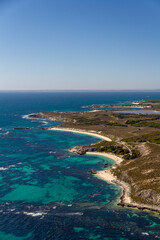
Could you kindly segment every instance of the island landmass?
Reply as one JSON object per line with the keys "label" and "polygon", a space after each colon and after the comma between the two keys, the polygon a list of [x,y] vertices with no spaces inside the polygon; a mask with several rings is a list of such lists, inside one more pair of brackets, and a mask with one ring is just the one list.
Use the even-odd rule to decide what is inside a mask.
{"label": "island landmass", "polygon": [[[99,107],[99,105],[91,105],[94,110],[81,112],[42,112],[30,115],[32,116],[42,118],[47,118],[63,124],[55,127],[43,128],[44,129],[58,130],[75,132],[92,135],[100,138],[103,140],[87,146],[76,146],[70,150],[79,154],[99,154],[113,159],[117,163],[107,170],[107,162],[104,166],[104,170],[98,171],[91,169],[90,173],[95,175],[104,180],[118,185],[122,187],[123,193],[120,199],[119,206],[136,207],[140,209],[147,209],[160,213],[160,111],[160,100],[149,100],[145,101],[134,102],[129,105],[109,105],[104,104]],[[109,110],[98,108],[110,108]],[[130,111],[134,108],[134,112]]]}

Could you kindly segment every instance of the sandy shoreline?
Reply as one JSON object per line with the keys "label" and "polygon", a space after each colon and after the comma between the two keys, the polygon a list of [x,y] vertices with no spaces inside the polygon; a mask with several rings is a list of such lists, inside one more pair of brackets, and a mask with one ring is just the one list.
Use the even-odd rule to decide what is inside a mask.
{"label": "sandy shoreline", "polygon": [[111,153],[107,153],[93,152],[86,152],[86,154],[92,155],[96,155],[103,156],[109,158],[113,160],[118,164],[120,164],[123,160],[123,159]]}
{"label": "sandy shoreline", "polygon": [[[123,190],[123,202],[129,204],[131,203],[131,199],[129,195],[130,195],[130,189],[129,185],[123,182],[123,183],[118,180],[111,172],[111,169],[115,167],[115,165],[114,165],[109,169],[98,171],[97,172],[96,176],[101,179],[105,181],[109,182],[113,184],[120,185]],[[86,152],[86,154],[93,155],[103,156],[111,159],[115,161],[117,163],[115,164],[120,164],[123,160],[123,159],[111,153],[107,153],[91,152]],[[124,193],[125,191],[125,195]]]}
{"label": "sandy shoreline", "polygon": [[[120,198],[120,202],[117,204],[119,205],[127,207],[137,208],[141,210],[147,210],[154,211],[160,213],[160,207],[144,204],[140,204],[133,202],[132,201],[130,197],[130,186],[126,183],[118,180],[117,177],[112,174],[111,171],[112,168],[116,168],[114,164],[110,169],[98,171],[97,172],[95,175],[97,177],[103,180],[113,184],[119,185],[122,189],[122,194]],[[78,129],[70,128],[54,127],[53,127],[48,129],[51,129],[49,130],[66,131],[71,132],[84,134],[94,136],[102,139],[108,141],[112,141],[111,139],[98,133],[89,131],[85,131]],[[107,153],[91,152],[86,152],[86,154],[91,155],[97,155],[106,157],[111,159],[115,161],[116,164],[120,164],[123,160],[123,159],[111,153]]]}
{"label": "sandy shoreline", "polygon": [[70,132],[84,134],[89,135],[100,138],[107,141],[113,141],[108,137],[104,136],[99,133],[97,133],[94,131],[87,131],[83,130],[85,131],[79,129],[69,128],[56,127],[52,127],[48,129],[50,130],[65,131]]}

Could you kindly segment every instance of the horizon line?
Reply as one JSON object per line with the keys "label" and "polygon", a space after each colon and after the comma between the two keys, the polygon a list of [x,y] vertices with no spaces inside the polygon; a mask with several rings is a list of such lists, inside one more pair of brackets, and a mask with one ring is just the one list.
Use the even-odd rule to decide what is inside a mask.
{"label": "horizon line", "polygon": [[99,90],[93,89],[78,89],[80,90],[76,89],[44,89],[46,90],[38,89],[40,90],[32,89],[26,89],[28,90],[20,89],[10,89],[6,90],[8,89],[2,89],[4,90],[0,90],[0,92],[142,92],[140,91],[148,92],[146,91],[151,92],[149,91],[154,92],[160,92],[160,89],[104,89],[106,90],[98,89]]}

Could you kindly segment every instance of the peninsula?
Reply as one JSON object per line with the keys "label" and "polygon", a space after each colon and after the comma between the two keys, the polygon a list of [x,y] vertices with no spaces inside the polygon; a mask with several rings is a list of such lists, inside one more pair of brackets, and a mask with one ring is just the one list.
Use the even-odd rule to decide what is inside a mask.
{"label": "peninsula", "polygon": [[[103,140],[87,146],[77,146],[71,149],[73,151],[79,154],[99,154],[115,159],[116,164],[109,169],[105,168],[104,170],[96,172],[96,168],[90,172],[105,180],[120,185],[123,190],[119,205],[131,207],[137,207],[141,209],[149,209],[160,213],[160,114],[158,114],[160,109],[160,101],[148,101],[137,102],[126,106],[125,110],[118,107],[110,110],[101,109],[83,112],[43,112],[31,115],[35,117],[48,118],[57,122],[62,122],[62,124],[56,127],[50,127],[46,129],[77,132],[85,134],[90,134],[99,137]],[[126,112],[126,108],[133,110],[134,105],[138,106],[139,109],[132,112]],[[148,110],[147,114],[140,110],[138,110],[143,108],[143,110]],[[108,109],[114,107],[110,105],[107,105]]]}

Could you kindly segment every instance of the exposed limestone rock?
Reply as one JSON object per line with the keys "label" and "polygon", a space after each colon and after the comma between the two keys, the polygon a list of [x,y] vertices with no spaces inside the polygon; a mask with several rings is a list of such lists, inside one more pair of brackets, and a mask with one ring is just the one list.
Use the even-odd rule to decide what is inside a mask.
{"label": "exposed limestone rock", "polygon": [[84,155],[87,151],[89,149],[87,149],[83,147],[73,147],[73,148],[69,150],[73,152],[74,152],[80,155]]}
{"label": "exposed limestone rock", "polygon": [[97,149],[98,148],[91,147],[87,148],[89,147],[79,146],[77,146],[72,148],[71,147],[70,151],[74,152],[80,155],[84,155],[87,151],[92,152],[96,151]]}

